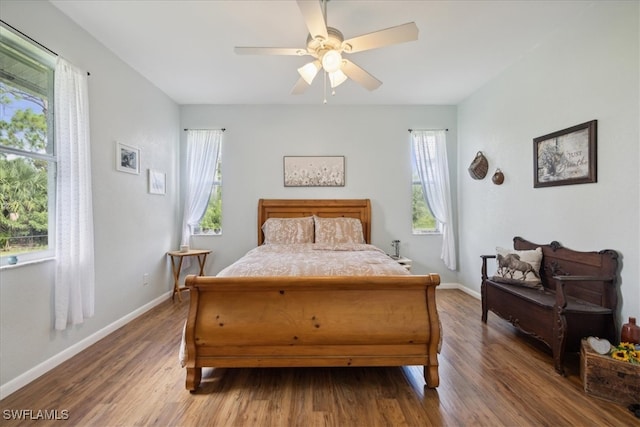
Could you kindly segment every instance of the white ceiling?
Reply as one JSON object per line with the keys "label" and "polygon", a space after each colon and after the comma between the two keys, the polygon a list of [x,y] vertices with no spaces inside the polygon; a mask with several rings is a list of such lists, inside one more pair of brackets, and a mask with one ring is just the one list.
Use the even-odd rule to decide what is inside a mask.
{"label": "white ceiling", "polygon": [[[227,1],[149,0],[51,0],[54,5],[179,104],[320,104],[324,95],[322,79],[317,79],[303,95],[290,95],[298,76],[296,69],[309,61],[309,57],[281,56],[241,56],[234,53],[233,46],[305,47],[308,32],[296,2],[292,0]],[[350,80],[338,87],[335,96],[328,95],[329,104],[380,105],[444,105],[457,104],[547,39],[568,20],[576,19],[582,10],[591,6],[592,1],[516,1],[512,0],[484,1],[331,0],[327,7],[327,24],[338,29],[348,38],[413,21],[419,27],[419,40],[349,55],[350,59],[383,82],[380,88],[370,92]]]}

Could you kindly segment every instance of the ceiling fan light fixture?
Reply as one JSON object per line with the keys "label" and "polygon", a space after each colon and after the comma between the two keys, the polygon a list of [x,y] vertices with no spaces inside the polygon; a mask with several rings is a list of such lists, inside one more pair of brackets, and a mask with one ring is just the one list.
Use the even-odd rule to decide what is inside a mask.
{"label": "ceiling fan light fixture", "polygon": [[333,72],[329,73],[329,77],[330,83],[332,89],[336,87],[345,82],[348,78],[346,74],[339,69],[338,70]]}
{"label": "ceiling fan light fixture", "polygon": [[341,69],[342,63],[342,57],[339,51],[332,49],[325,53],[322,57],[322,66],[328,73],[332,73],[337,71]]}
{"label": "ceiling fan light fixture", "polygon": [[301,77],[310,85],[314,79],[321,67],[320,61],[316,60],[317,61],[310,62],[301,67],[297,70]]}
{"label": "ceiling fan light fixture", "polygon": [[296,0],[308,31],[305,48],[259,47],[234,47],[235,53],[243,55],[252,54],[299,56],[310,56],[315,59],[297,70],[300,76],[293,89],[292,94],[301,94],[311,85],[319,71],[324,71],[323,80],[325,94],[330,84],[333,93],[335,88],[348,79],[371,91],[377,89],[382,83],[368,72],[342,56],[406,42],[418,40],[418,28],[414,21],[361,35],[345,40],[342,32],[335,28],[327,26],[326,14],[326,7],[328,0]]}

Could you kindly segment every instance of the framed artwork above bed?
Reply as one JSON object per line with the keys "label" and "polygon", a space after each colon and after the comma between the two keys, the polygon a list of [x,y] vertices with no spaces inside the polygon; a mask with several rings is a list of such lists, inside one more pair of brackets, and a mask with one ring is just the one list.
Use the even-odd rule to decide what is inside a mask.
{"label": "framed artwork above bed", "polygon": [[283,161],[284,187],[339,187],[345,185],[345,156],[284,156]]}

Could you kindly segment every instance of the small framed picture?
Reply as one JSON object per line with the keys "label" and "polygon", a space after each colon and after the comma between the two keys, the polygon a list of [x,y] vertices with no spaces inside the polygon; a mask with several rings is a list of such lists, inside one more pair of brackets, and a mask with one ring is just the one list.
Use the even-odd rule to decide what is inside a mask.
{"label": "small framed picture", "polygon": [[148,171],[148,192],[151,194],[164,195],[166,192],[166,174],[162,172],[150,169]]}
{"label": "small framed picture", "polygon": [[133,174],[140,174],[140,151],[138,148],[117,142],[116,143],[116,170]]}

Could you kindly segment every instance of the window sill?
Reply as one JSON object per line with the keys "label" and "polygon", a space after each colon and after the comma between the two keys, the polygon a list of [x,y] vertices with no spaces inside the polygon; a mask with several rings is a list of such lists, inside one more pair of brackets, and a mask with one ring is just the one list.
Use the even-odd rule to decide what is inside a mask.
{"label": "window sill", "polygon": [[42,258],[33,260],[30,260],[19,262],[15,264],[7,264],[0,266],[0,270],[8,270],[31,265],[43,263],[56,260],[55,259],[55,257],[50,257],[46,258]]}

